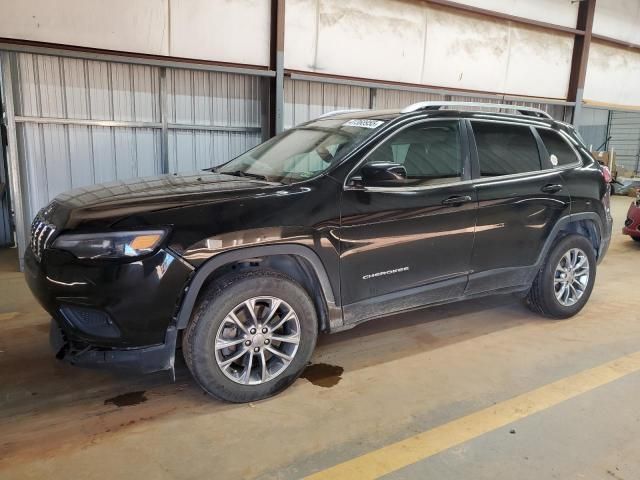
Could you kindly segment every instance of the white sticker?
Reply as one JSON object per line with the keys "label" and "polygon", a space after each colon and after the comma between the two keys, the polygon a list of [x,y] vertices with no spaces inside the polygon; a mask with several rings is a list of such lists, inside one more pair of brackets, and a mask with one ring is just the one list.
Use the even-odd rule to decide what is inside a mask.
{"label": "white sticker", "polygon": [[359,127],[373,129],[379,126],[385,122],[378,120],[356,119],[352,119],[343,124],[343,126],[352,127]]}
{"label": "white sticker", "polygon": [[557,166],[558,164],[558,159],[556,155],[555,154],[551,154],[550,156],[550,160],[553,166]]}

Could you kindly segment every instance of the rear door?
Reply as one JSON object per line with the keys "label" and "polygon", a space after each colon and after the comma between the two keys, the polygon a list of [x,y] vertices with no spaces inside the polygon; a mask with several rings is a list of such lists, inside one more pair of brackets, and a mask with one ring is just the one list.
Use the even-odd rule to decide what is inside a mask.
{"label": "rear door", "polygon": [[474,294],[504,288],[525,286],[530,282],[537,271],[540,252],[546,239],[559,218],[569,213],[570,201],[568,191],[558,170],[548,163],[548,157],[538,135],[529,124],[515,122],[507,123],[474,119],[469,122],[472,139],[472,157],[474,164],[474,183],[478,200],[477,222],[474,247],[471,262],[471,272],[466,294]]}
{"label": "rear door", "polygon": [[[476,210],[476,199],[470,179],[469,156],[465,125],[457,119],[422,121],[402,128],[376,147],[347,177],[341,203],[341,226],[338,233],[341,250],[341,288],[346,322],[355,322],[368,318],[462,295],[466,286],[471,256]],[[372,162],[392,162],[402,164],[407,172],[407,183],[390,187],[361,187],[354,181],[363,165]]]}

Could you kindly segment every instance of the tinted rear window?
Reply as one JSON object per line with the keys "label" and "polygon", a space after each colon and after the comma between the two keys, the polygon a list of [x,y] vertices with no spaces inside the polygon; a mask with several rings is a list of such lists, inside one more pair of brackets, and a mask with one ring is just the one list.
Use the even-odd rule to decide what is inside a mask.
{"label": "tinted rear window", "polygon": [[472,122],[479,158],[481,176],[490,177],[537,171],[541,169],[541,163],[536,141],[529,127],[505,124],[484,122]]}
{"label": "tinted rear window", "polygon": [[575,164],[578,160],[575,153],[557,132],[545,129],[539,129],[537,130],[549,154],[551,163],[554,166],[560,166]]}

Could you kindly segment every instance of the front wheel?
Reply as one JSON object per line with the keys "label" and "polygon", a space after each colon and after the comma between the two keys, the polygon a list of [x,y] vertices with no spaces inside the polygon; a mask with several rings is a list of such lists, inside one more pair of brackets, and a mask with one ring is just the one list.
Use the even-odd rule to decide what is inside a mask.
{"label": "front wheel", "polygon": [[262,399],[278,393],[294,382],[307,365],[315,346],[318,327],[314,305],[305,290],[291,278],[276,272],[258,270],[238,274],[227,277],[211,286],[202,297],[183,336],[183,353],[187,364],[198,384],[208,393],[220,399],[231,402],[247,402]]}
{"label": "front wheel", "polygon": [[550,251],[546,261],[536,277],[527,297],[527,305],[534,311],[548,317],[561,319],[570,317],[578,313],[584,306],[588,300],[592,291],[596,274],[596,258],[594,248],[588,239],[580,235],[569,235],[558,242]]}

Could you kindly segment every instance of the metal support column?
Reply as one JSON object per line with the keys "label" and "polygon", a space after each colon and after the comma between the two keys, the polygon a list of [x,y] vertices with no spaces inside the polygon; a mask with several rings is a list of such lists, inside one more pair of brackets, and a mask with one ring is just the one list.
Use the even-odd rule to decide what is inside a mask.
{"label": "metal support column", "polygon": [[13,77],[14,73],[12,69],[9,52],[0,52],[0,57],[2,76],[8,145],[7,147],[8,163],[8,173],[11,196],[11,211],[13,219],[20,262],[20,270],[23,270],[24,255],[26,246],[28,241],[27,230],[27,223],[28,219],[25,218],[26,205],[23,204],[23,196],[21,174],[17,146],[17,139],[14,104]]}
{"label": "metal support column", "polygon": [[163,67],[160,70],[160,100],[161,122],[161,173],[169,173],[168,144],[168,104],[167,81],[167,69]]}
{"label": "metal support column", "polygon": [[271,50],[270,69],[275,71],[275,77],[271,82],[271,86],[269,98],[270,106],[270,127],[271,135],[277,134],[283,131],[284,123],[284,42],[285,0],[272,0],[271,17]]}
{"label": "metal support column", "polygon": [[374,109],[376,104],[377,89],[375,88],[370,88],[369,91],[369,109]]}
{"label": "metal support column", "polygon": [[575,102],[573,117],[573,122],[577,127],[580,123],[580,118],[589,52],[592,35],[592,31],[596,0],[582,0],[579,5],[576,29],[584,31],[584,35],[575,35],[567,99],[568,101]]}

